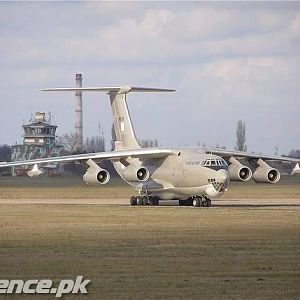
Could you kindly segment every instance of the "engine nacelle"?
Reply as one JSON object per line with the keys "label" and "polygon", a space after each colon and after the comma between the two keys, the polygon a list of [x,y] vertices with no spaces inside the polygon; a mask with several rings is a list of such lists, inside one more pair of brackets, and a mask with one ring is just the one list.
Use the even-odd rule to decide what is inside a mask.
{"label": "engine nacelle", "polygon": [[300,175],[300,168],[299,163],[296,163],[296,164],[291,173],[291,175]]}
{"label": "engine nacelle", "polygon": [[254,172],[252,177],[255,182],[260,183],[275,183],[279,181],[280,179],[280,173],[277,169],[273,168],[264,161],[261,159],[259,159],[257,163],[259,164],[259,166]]}
{"label": "engine nacelle", "polygon": [[30,177],[39,177],[43,172],[43,171],[39,169],[37,164],[35,164],[31,170],[27,172],[27,175]]}
{"label": "engine nacelle", "polygon": [[97,170],[91,169],[89,170],[87,170],[83,177],[84,182],[88,184],[104,184],[108,183],[110,179],[110,175],[108,171],[104,169]]}
{"label": "engine nacelle", "polygon": [[148,169],[144,167],[139,166],[129,165],[123,172],[123,176],[125,180],[130,182],[139,181],[146,181],[149,179],[150,175],[150,173]]}
{"label": "engine nacelle", "polygon": [[86,163],[90,166],[86,172],[83,176],[83,179],[85,183],[90,184],[104,184],[108,183],[110,179],[110,175],[108,171],[99,167],[93,160],[89,159]]}
{"label": "engine nacelle", "polygon": [[229,160],[231,164],[230,164],[228,169],[231,181],[245,181],[243,182],[250,180],[252,176],[252,172],[250,168],[249,167],[242,164],[239,161],[233,157],[232,156]]}

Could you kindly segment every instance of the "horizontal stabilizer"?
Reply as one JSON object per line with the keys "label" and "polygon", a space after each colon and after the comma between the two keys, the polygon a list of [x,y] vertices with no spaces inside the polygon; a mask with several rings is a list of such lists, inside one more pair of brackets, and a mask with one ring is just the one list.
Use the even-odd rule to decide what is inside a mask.
{"label": "horizontal stabilizer", "polygon": [[123,86],[119,86],[115,87],[89,87],[81,88],[83,87],[67,88],[49,88],[41,90],[43,91],[60,91],[87,92],[105,92],[107,93],[116,92],[119,94],[126,94],[130,92],[172,92],[176,91],[173,89],[153,88],[137,87]]}

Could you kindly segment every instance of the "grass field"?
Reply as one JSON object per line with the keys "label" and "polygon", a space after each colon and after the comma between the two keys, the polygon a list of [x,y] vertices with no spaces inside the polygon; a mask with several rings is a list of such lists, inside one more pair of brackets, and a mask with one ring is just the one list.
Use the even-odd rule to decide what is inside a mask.
{"label": "grass field", "polygon": [[[215,207],[198,209],[191,207],[166,206],[160,207],[143,207],[90,205],[0,204],[0,278],[11,279],[41,279],[48,278],[57,282],[62,279],[75,279],[78,274],[92,280],[88,288],[89,295],[64,295],[64,299],[82,298],[93,299],[300,299],[300,205]],[[0,198],[12,199],[25,198],[110,198],[127,197],[135,192],[130,188],[117,182],[110,185],[94,187],[87,187],[78,179],[61,180],[61,178],[30,180],[0,179]],[[232,184],[231,189],[226,196],[236,199],[254,197],[300,198],[299,179],[293,178],[276,185]],[[54,295],[23,295],[22,299],[55,299]],[[9,299],[20,299],[19,295],[4,296]]]}
{"label": "grass field", "polygon": [[[300,263],[299,259],[300,235],[299,208],[272,209],[226,208],[196,209],[189,207],[126,207],[51,205],[2,205],[0,212],[1,223],[0,228],[0,277],[11,279],[49,278],[56,281],[81,275],[92,280],[88,288],[90,299],[284,299],[298,299],[300,295]],[[43,295],[42,299],[54,299],[53,295]],[[31,295],[23,298],[36,299],[40,296]],[[18,298],[16,295],[8,298]],[[71,295],[63,298],[70,299]]]}

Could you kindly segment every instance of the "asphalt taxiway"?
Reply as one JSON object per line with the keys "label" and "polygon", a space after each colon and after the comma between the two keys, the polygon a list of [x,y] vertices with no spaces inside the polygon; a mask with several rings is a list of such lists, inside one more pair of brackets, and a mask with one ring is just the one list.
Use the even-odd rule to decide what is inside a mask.
{"label": "asphalt taxiway", "polygon": [[[129,206],[129,199],[0,199],[0,204],[19,204],[52,205],[112,205],[125,206]],[[300,209],[300,199],[296,198],[295,199],[234,199],[218,200],[212,201],[212,207],[256,207],[277,208],[292,207]],[[178,206],[178,201],[160,201],[160,207],[171,206]]]}

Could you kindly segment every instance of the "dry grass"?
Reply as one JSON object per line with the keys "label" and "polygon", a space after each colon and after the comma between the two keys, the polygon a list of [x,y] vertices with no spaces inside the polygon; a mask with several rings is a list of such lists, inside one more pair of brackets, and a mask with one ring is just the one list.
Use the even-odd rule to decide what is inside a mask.
{"label": "dry grass", "polygon": [[109,184],[103,185],[86,185],[80,177],[62,177],[50,178],[44,177],[38,178],[16,177],[11,177],[1,178],[0,176],[0,199],[98,199],[105,198],[109,199],[120,198],[127,198],[136,193],[134,189],[119,179],[114,179]]}
{"label": "dry grass", "polygon": [[[96,299],[269,299],[297,299],[300,294],[300,265],[299,260],[300,250],[300,211],[298,205],[285,207],[281,206],[237,207],[216,207],[208,209],[196,209],[189,207],[133,207],[73,205],[15,205],[0,204],[0,278],[16,279],[49,278],[56,281],[81,275],[92,280],[87,298]],[[135,193],[132,188],[117,181],[104,186],[86,186],[80,178],[0,178],[0,199],[62,199],[128,198]],[[300,178],[284,178],[278,185],[232,183],[228,192],[224,195],[224,199],[267,198],[300,198]],[[36,295],[28,296],[23,299],[38,299]],[[43,295],[43,299],[53,299],[54,296]],[[8,297],[19,299],[19,295]],[[67,295],[64,299],[73,299]]]}
{"label": "dry grass", "polygon": [[230,183],[228,191],[222,198],[227,199],[238,199],[269,198],[279,199],[296,198],[300,198],[300,176],[284,176],[278,183],[274,184],[257,184],[252,181],[246,183],[234,182]]}
{"label": "dry grass", "polygon": [[[294,299],[300,296],[299,274],[300,264],[299,258],[300,240],[299,232],[300,228],[299,207],[287,207],[283,209],[266,208],[224,208],[196,209],[189,207],[140,207],[49,205],[2,205],[0,207],[0,277],[25,279],[34,278],[49,278],[56,281],[81,275],[93,280],[88,289],[90,299]],[[53,299],[53,295],[43,295],[43,299]],[[25,299],[38,298],[34,295],[24,297]],[[65,299],[75,298],[67,295]]]}

